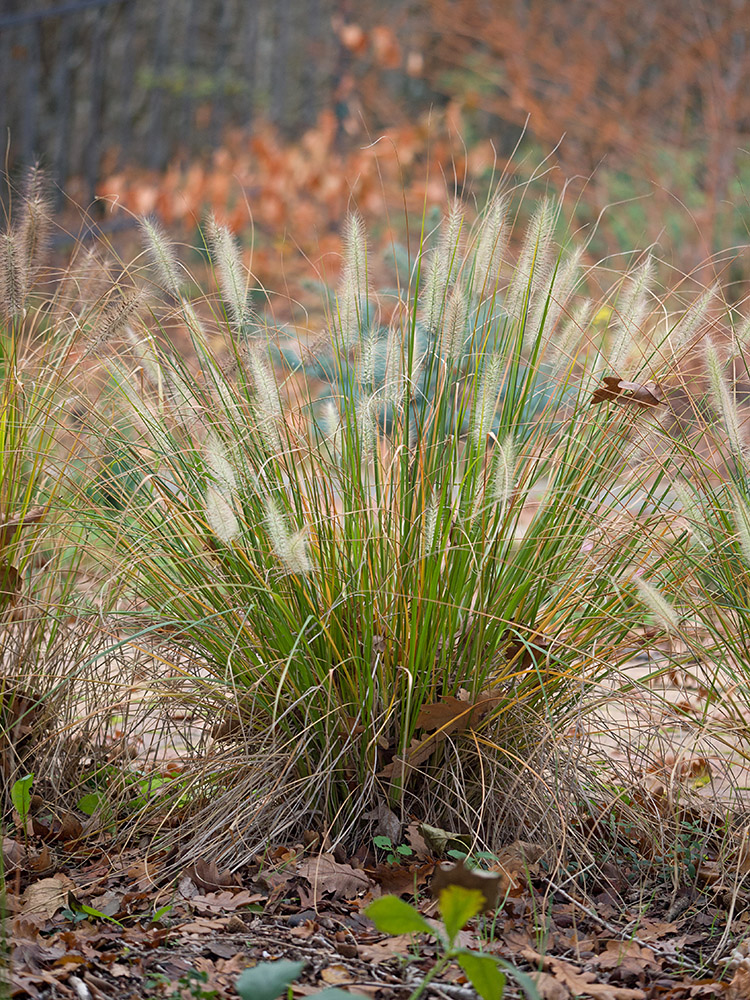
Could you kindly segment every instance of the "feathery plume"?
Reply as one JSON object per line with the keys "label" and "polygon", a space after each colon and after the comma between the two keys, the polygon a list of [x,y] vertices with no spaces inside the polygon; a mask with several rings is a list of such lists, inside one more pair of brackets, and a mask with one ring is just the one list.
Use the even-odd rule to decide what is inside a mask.
{"label": "feathery plume", "polygon": [[617,375],[622,375],[621,368],[649,310],[649,294],[653,279],[654,269],[653,261],[650,254],[644,262],[631,273],[625,280],[619,297],[613,342],[610,349],[609,366]]}
{"label": "feathery plume", "polygon": [[634,581],[642,601],[649,609],[660,624],[669,632],[673,633],[679,631],[680,616],[674,607],[657,587],[641,577],[636,577]]}
{"label": "feathery plume", "polygon": [[231,504],[224,494],[213,485],[208,485],[206,492],[205,510],[208,525],[214,535],[225,544],[229,544],[240,535],[240,525]]}
{"label": "feathery plume", "polygon": [[362,327],[368,318],[365,313],[368,294],[367,247],[366,230],[361,216],[354,211],[347,217],[343,234],[343,258],[341,278],[337,297],[340,329],[343,346],[347,349],[353,341],[359,338]]}
{"label": "feathery plume", "polygon": [[446,307],[441,336],[440,352],[443,359],[457,361],[461,357],[465,340],[467,312],[467,300],[461,287],[457,284],[452,291]]}
{"label": "feathery plume", "polygon": [[207,438],[205,448],[205,461],[212,480],[207,486],[206,495],[206,513],[208,524],[212,531],[221,541],[228,544],[240,534],[240,527],[233,506],[233,499],[239,493],[234,469],[228,458],[223,442],[215,434],[210,433]]}
{"label": "feathery plume", "polygon": [[422,520],[422,551],[424,556],[429,555],[433,549],[434,539],[438,519],[439,509],[439,505],[433,500],[425,507]]}
{"label": "feathery plume", "polygon": [[502,359],[497,355],[493,355],[487,363],[478,384],[472,412],[472,435],[475,443],[480,444],[492,428],[492,423],[502,382],[503,368]]}
{"label": "feathery plume", "polygon": [[27,281],[24,257],[20,250],[18,243],[18,235],[14,230],[0,234],[0,301],[3,313],[7,318],[11,319],[22,312],[25,300],[25,290],[27,286]]}
{"label": "feathery plume", "polygon": [[47,196],[44,174],[36,164],[29,171],[25,186],[23,205],[20,218],[16,228],[18,250],[23,262],[23,275],[25,282],[22,294],[24,302],[41,265],[41,258],[48,243],[51,227],[51,205]]}
{"label": "feathery plume", "polygon": [[508,245],[509,233],[506,225],[510,202],[507,197],[496,196],[491,202],[481,223],[474,260],[474,276],[473,291],[480,294],[484,289],[491,293],[495,289],[503,259]]}
{"label": "feathery plume", "polygon": [[440,250],[436,249],[429,254],[426,274],[421,291],[420,302],[423,321],[429,334],[434,334],[438,327],[447,289],[445,283]]}
{"label": "feathery plume", "polygon": [[150,259],[158,274],[161,282],[165,289],[176,299],[180,299],[181,293],[180,266],[173,246],[161,225],[153,218],[141,218],[139,222]]}
{"label": "feathery plume", "polygon": [[686,311],[673,328],[669,338],[673,353],[677,352],[691,341],[696,333],[703,327],[712,303],[720,291],[720,287],[717,283],[704,291],[701,295]]}
{"label": "feathery plume", "polygon": [[743,558],[750,570],[750,510],[743,498],[736,496],[733,502],[733,506],[734,520],[738,539]]}
{"label": "feathery plume", "polygon": [[239,335],[245,328],[250,315],[247,301],[247,273],[242,262],[238,245],[236,239],[227,227],[219,224],[212,213],[208,218],[206,226],[207,238],[213,262],[215,267],[222,296],[234,333]]}
{"label": "feathery plume", "polygon": [[504,307],[509,316],[515,319],[521,319],[527,298],[531,299],[536,288],[545,285],[551,269],[551,251],[557,217],[557,210],[552,199],[546,198],[541,201],[529,223],[515,269],[504,298]]}
{"label": "feathery plume", "polygon": [[747,351],[748,340],[750,340],[750,315],[743,319],[733,328],[732,337],[733,350],[735,354],[744,357]]}
{"label": "feathery plume", "polygon": [[355,418],[358,441],[362,456],[366,459],[373,454],[375,446],[375,435],[376,429],[373,414],[373,405],[375,400],[372,394],[361,396],[355,407]]}
{"label": "feathery plume", "polygon": [[492,499],[497,503],[504,505],[508,503],[512,497],[515,486],[515,471],[517,459],[516,445],[513,435],[509,434],[497,445],[496,450],[491,488]]}
{"label": "feathery plume", "polygon": [[90,336],[86,349],[86,354],[96,354],[128,326],[136,315],[142,302],[142,293],[137,289],[118,289],[114,289],[114,294],[108,304],[98,317]]}
{"label": "feathery plume", "polygon": [[215,434],[210,433],[207,438],[205,446],[205,455],[206,465],[216,486],[224,493],[232,496],[236,494],[238,489],[235,471],[227,455],[226,449],[222,441]]}
{"label": "feathery plume", "polygon": [[534,303],[530,319],[527,323],[524,338],[527,344],[533,343],[541,332],[542,321],[544,324],[543,336],[545,349],[550,342],[550,338],[578,280],[584,248],[579,246],[565,259],[552,276],[546,288],[542,289]]}
{"label": "feathery plume", "polygon": [[376,356],[378,352],[379,344],[377,333],[374,331],[370,331],[363,341],[360,349],[355,371],[358,384],[361,386],[372,387],[375,377]]}
{"label": "feathery plume", "polygon": [[730,447],[735,456],[741,457],[743,450],[740,415],[733,392],[727,381],[717,348],[709,338],[705,345],[705,357],[710,391],[715,406],[722,418]]}
{"label": "feathery plume", "polygon": [[313,568],[307,552],[307,532],[303,530],[294,533],[290,532],[284,517],[275,501],[272,497],[267,497],[264,501],[267,529],[273,550],[279,560],[290,574],[297,575],[303,575],[309,573]]}

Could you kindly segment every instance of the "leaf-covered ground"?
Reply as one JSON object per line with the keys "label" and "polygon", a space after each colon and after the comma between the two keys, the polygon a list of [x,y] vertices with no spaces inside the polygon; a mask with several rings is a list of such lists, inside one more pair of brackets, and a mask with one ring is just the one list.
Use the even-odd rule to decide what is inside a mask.
{"label": "leaf-covered ground", "polygon": [[[409,996],[437,959],[435,939],[380,935],[362,911],[378,895],[391,892],[419,902],[420,910],[431,919],[437,915],[429,886],[438,861],[413,824],[406,837],[415,845],[403,861],[389,861],[384,851],[372,849],[356,857],[301,845],[280,846],[237,873],[221,870],[208,858],[176,873],[169,857],[148,857],[138,849],[82,857],[71,842],[43,843],[6,838],[3,847],[7,884],[5,933],[13,948],[10,982],[12,996],[93,998],[118,997],[220,998],[236,996],[235,981],[242,970],[258,962],[284,958],[305,961],[304,977],[293,987],[293,996],[308,996],[331,984],[384,1000]],[[724,996],[739,1000],[750,995],[750,969],[732,945],[748,934],[747,900],[713,887],[710,893],[671,894],[665,882],[610,863],[588,877],[585,894],[577,880],[550,874],[544,856],[532,863],[529,846],[515,844],[488,863],[503,901],[494,913],[472,921],[462,933],[461,945],[491,952],[534,975],[541,998],[589,997],[612,1000]],[[458,965],[429,987],[427,996],[469,1000],[474,995]],[[510,980],[505,995],[518,995]]]}

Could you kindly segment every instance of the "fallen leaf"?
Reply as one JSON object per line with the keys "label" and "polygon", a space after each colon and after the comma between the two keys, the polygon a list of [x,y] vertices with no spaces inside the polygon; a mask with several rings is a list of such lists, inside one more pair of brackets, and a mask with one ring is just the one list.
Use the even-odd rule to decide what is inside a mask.
{"label": "fallen leaf", "polygon": [[208,862],[203,859],[199,859],[182,873],[200,888],[210,891],[222,888],[239,890],[241,888],[237,876],[229,871],[219,872],[217,864],[213,862]]}
{"label": "fallen leaf", "polygon": [[17,515],[6,519],[0,522],[0,549],[8,545],[19,528],[23,528],[35,523],[41,521],[45,513],[45,507],[38,506],[30,509],[23,514]]}
{"label": "fallen leaf", "polygon": [[397,756],[379,772],[379,777],[390,777],[403,771],[407,772],[425,762],[445,739],[454,733],[464,731],[480,721],[501,700],[496,697],[485,697],[473,703],[461,700],[452,696],[447,696],[439,702],[423,705],[417,719],[417,727],[428,731],[435,730],[422,739],[414,738],[404,753]]}
{"label": "fallen leaf", "polygon": [[606,401],[614,401],[619,404],[626,405],[634,405],[647,408],[661,405],[664,401],[663,393],[655,381],[641,383],[628,381],[620,379],[616,376],[603,377],[602,384],[593,394],[590,402],[591,406]]}
{"label": "fallen leaf", "polygon": [[34,834],[45,840],[54,841],[65,841],[78,839],[82,836],[83,828],[80,821],[73,813],[65,813],[60,819],[53,817],[46,822],[36,817],[32,818]]}
{"label": "fallen leaf", "polygon": [[451,885],[457,885],[467,889],[478,890],[485,898],[485,910],[493,910],[497,908],[501,881],[499,873],[467,868],[463,861],[453,865],[443,864],[437,867],[433,876],[431,887],[432,893],[435,898],[439,898],[440,892]]}
{"label": "fallen leaf", "polygon": [[[312,895],[305,893],[306,898],[302,901],[302,905],[315,907],[323,894],[338,898],[351,898],[371,887],[373,883],[365,872],[354,868],[348,864],[337,862],[332,854],[323,854],[306,860],[297,865],[297,874],[309,882],[312,889]],[[301,894],[304,890],[300,887]]]}
{"label": "fallen leaf", "polygon": [[442,855],[451,849],[459,850],[468,853],[471,846],[471,838],[422,823],[417,826],[417,830],[422,837],[426,845],[433,854]]}
{"label": "fallen leaf", "polygon": [[394,957],[409,954],[409,950],[413,944],[413,935],[396,935],[370,945],[358,945],[358,956],[365,961],[376,963],[386,961]]}
{"label": "fallen leaf", "polygon": [[636,975],[640,975],[647,967],[658,968],[654,953],[651,949],[645,948],[632,941],[611,940],[606,942],[605,951],[592,960],[599,967],[603,969],[621,968]]}
{"label": "fallen leaf", "polygon": [[23,896],[23,915],[42,914],[50,919],[61,909],[68,905],[68,895],[75,887],[71,879],[61,873],[52,877],[39,880],[28,887]]}
{"label": "fallen leaf", "polygon": [[350,972],[342,965],[334,965],[321,970],[320,977],[325,983],[332,986],[350,984],[355,981]]}
{"label": "fallen leaf", "polygon": [[543,956],[529,947],[521,952],[522,956],[534,966],[550,973],[575,996],[584,996],[593,997],[597,1000],[645,1000],[646,996],[644,990],[620,987],[610,984],[593,982],[594,973],[584,972],[572,964],[548,955]]}
{"label": "fallen leaf", "polygon": [[750,965],[747,960],[743,960],[735,971],[733,978],[729,984],[726,995],[726,1000],[750,1000]]}

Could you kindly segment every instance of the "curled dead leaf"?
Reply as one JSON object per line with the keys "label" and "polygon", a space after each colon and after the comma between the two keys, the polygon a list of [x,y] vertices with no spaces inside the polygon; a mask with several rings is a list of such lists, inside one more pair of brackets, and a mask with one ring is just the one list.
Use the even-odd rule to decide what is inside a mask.
{"label": "curled dead leaf", "polygon": [[[305,899],[304,904],[314,906],[324,894],[337,898],[352,898],[372,887],[372,881],[365,872],[354,868],[350,865],[337,862],[332,854],[322,854],[316,857],[305,860],[297,866],[297,874],[310,883],[312,894],[304,893],[310,899]],[[305,890],[300,888],[301,894]]]}
{"label": "curled dead leaf", "polygon": [[656,382],[650,381],[642,383],[629,381],[621,379],[616,376],[607,376],[602,379],[602,383],[592,394],[590,405],[612,401],[624,405],[633,405],[645,408],[655,407],[664,403],[664,394]]}
{"label": "curled dead leaf", "polygon": [[50,919],[61,909],[68,905],[68,895],[74,888],[74,884],[71,879],[61,873],[52,877],[39,880],[28,887],[23,896],[23,912],[24,916],[41,915]]}
{"label": "curled dead leaf", "polygon": [[0,521],[0,548],[6,547],[10,542],[18,530],[41,521],[45,513],[45,508],[41,506],[37,506],[26,511],[25,513],[13,516]]}
{"label": "curled dead leaf", "polygon": [[457,885],[467,889],[478,890],[485,897],[485,910],[495,910],[498,905],[501,882],[499,873],[467,868],[462,860],[454,865],[442,864],[435,869],[431,885],[432,893],[435,898],[439,898],[440,893],[450,885]]}
{"label": "curled dead leaf", "polygon": [[209,891],[215,891],[219,889],[233,889],[239,891],[241,886],[236,876],[229,871],[219,872],[217,864],[200,859],[184,870],[183,875],[191,880],[197,887]]}

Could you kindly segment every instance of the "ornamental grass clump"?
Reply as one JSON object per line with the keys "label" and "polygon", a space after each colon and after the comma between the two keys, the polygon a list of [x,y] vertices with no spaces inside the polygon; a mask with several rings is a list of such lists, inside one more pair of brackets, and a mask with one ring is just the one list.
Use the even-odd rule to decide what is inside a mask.
{"label": "ornamental grass clump", "polygon": [[[502,840],[509,824],[529,830],[564,820],[546,734],[561,732],[633,652],[633,634],[649,615],[666,636],[680,631],[681,618],[663,591],[677,579],[662,569],[670,479],[641,460],[646,434],[658,437],[666,457],[675,444],[649,408],[661,398],[641,389],[641,405],[591,404],[598,373],[610,380],[658,378],[669,336],[648,319],[653,270],[648,259],[615,283],[605,311],[585,298],[584,247],[558,241],[560,207],[549,198],[538,207],[512,259],[509,202],[495,196],[472,227],[455,203],[438,233],[422,236],[399,292],[376,294],[363,221],[355,215],[346,224],[341,279],[320,305],[323,334],[298,334],[251,307],[252,283],[233,235],[212,219],[205,234],[220,294],[189,303],[183,292],[176,252],[156,224],[143,224],[149,256],[170,300],[152,309],[162,326],[132,329],[115,358],[99,348],[106,377],[89,427],[116,462],[93,472],[81,513],[107,559],[116,598],[140,631],[168,635],[169,649],[180,649],[181,692],[208,716],[218,742],[205,755],[193,805],[199,810],[190,851],[219,842],[224,856],[255,850],[269,838],[313,826],[349,839],[377,805],[474,832],[489,847]],[[199,368],[188,364],[169,339],[175,323],[189,336]],[[526,781],[527,801],[506,794],[519,776]]]}

